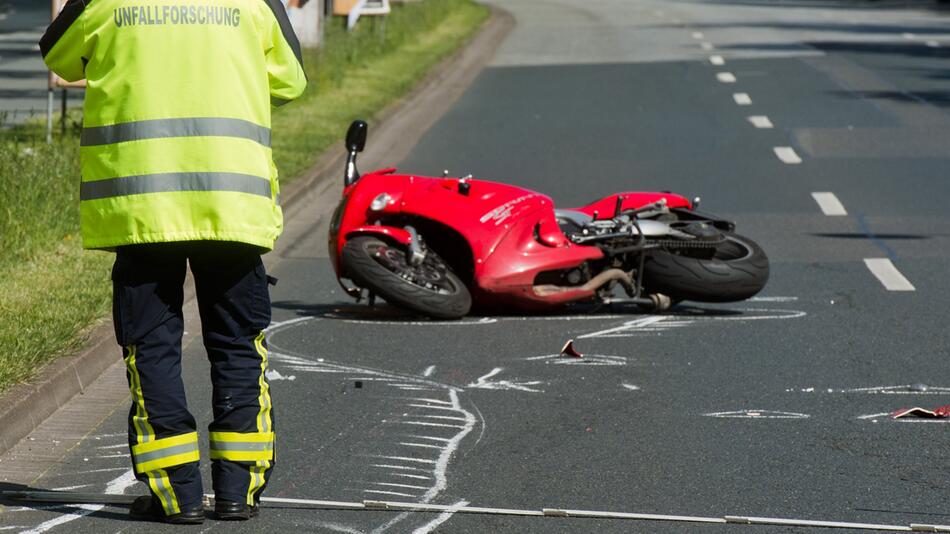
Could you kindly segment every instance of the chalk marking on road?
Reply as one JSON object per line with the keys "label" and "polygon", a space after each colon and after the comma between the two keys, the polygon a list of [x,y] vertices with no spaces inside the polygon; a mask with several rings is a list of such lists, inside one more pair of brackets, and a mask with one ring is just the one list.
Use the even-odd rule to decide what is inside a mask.
{"label": "chalk marking on road", "polygon": [[638,386],[626,383],[622,383],[622,387],[628,390],[633,391],[639,391],[642,389]]}
{"label": "chalk marking on road", "polygon": [[407,436],[415,439],[420,439],[436,441],[446,443],[452,440],[448,438],[438,437],[427,436],[415,435],[411,435]]}
{"label": "chalk marking on road", "polygon": [[399,496],[403,497],[412,498],[416,495],[397,492],[381,490],[363,490],[363,493],[387,495]]}
{"label": "chalk marking on road", "polygon": [[432,388],[413,386],[402,386],[398,387],[398,389],[406,391],[434,391],[434,389]]}
{"label": "chalk marking on road", "polygon": [[950,387],[926,386],[926,390],[918,391],[913,390],[914,385],[908,384],[909,385],[886,386],[881,386],[861,388],[853,388],[837,390],[829,390],[829,392],[840,393],[857,393],[878,394],[901,395],[943,395],[950,394]]}
{"label": "chalk marking on road", "polygon": [[444,321],[413,321],[389,320],[353,319],[331,313],[323,314],[323,318],[338,320],[346,323],[353,324],[387,325],[410,326],[477,326],[496,323],[499,319],[484,317],[476,320]]}
{"label": "chalk marking on road", "polygon": [[441,400],[437,399],[416,397],[411,399],[412,400],[420,401],[435,404],[441,404],[451,406],[451,402]]}
{"label": "chalk marking on road", "polygon": [[489,379],[502,372],[504,368],[494,368],[492,371],[480,377],[474,382],[466,386],[466,388],[477,389],[504,390],[514,390],[537,393],[543,392],[543,390],[539,390],[532,387],[545,383],[540,381],[515,382],[506,380],[494,381],[489,381]]}
{"label": "chalk marking on road", "polygon": [[811,415],[798,413],[754,409],[732,411],[701,414],[706,417],[723,418],[738,418],[761,419],[802,419],[809,418]]}
{"label": "chalk marking on road", "polygon": [[709,42],[701,42],[700,47],[705,51],[710,51],[714,49],[715,48],[713,44]]}
{"label": "chalk marking on road", "polygon": [[702,32],[692,32],[691,37],[698,40],[701,39],[703,39],[704,35]]}
{"label": "chalk marking on road", "polygon": [[390,487],[412,489],[428,489],[428,486],[420,486],[414,485],[393,483],[377,482],[373,482],[372,484],[386,487]]}
{"label": "chalk marking on road", "polygon": [[915,286],[906,278],[900,272],[894,265],[889,258],[865,258],[864,261],[867,267],[888,291],[915,291]]}
{"label": "chalk marking on road", "polygon": [[461,429],[465,426],[458,425],[454,425],[439,423],[434,423],[418,421],[396,421],[393,423],[398,424],[432,427],[446,428]]}
{"label": "chalk marking on road", "polygon": [[420,417],[431,419],[449,420],[456,421],[465,421],[468,420],[464,417],[441,416],[435,415],[417,415]]}
{"label": "chalk marking on road", "polygon": [[733,98],[736,104],[742,106],[747,106],[752,104],[751,96],[746,93],[734,93]]}
{"label": "chalk marking on road", "polygon": [[420,404],[409,404],[410,407],[425,408],[430,409],[441,410],[454,411],[456,410],[452,407],[439,406]]}
{"label": "chalk marking on road", "polygon": [[459,509],[468,505],[470,501],[461,500],[453,504],[451,509],[450,508],[428,523],[420,527],[413,531],[413,534],[428,534],[455,515]]}
{"label": "chalk marking on road", "polygon": [[735,75],[730,72],[720,72],[716,74],[717,80],[722,83],[729,84],[736,83],[737,81]]}
{"label": "chalk marking on road", "polygon": [[342,524],[326,522],[316,522],[312,523],[315,526],[335,532],[339,532],[345,534],[363,534],[363,531]]}
{"label": "chalk marking on road", "polygon": [[784,146],[774,147],[773,150],[777,158],[785,164],[793,165],[802,163],[802,159],[798,155],[792,147]]}
{"label": "chalk marking on road", "polygon": [[264,373],[268,381],[280,381],[284,380],[289,381],[294,381],[297,377],[294,375],[289,375],[287,376],[281,375],[277,370],[269,369]]}
{"label": "chalk marking on road", "polygon": [[431,476],[421,475],[408,474],[404,473],[390,473],[391,476],[399,477],[410,478],[418,480],[431,480],[432,478]]}
{"label": "chalk marking on road", "polygon": [[100,449],[113,449],[124,448],[128,448],[128,444],[127,443],[123,443],[121,444],[98,446],[95,448]]}
{"label": "chalk marking on road", "polygon": [[714,55],[709,57],[709,61],[712,65],[721,66],[725,64],[725,59],[720,55]]}
{"label": "chalk marking on road", "polygon": [[752,116],[748,116],[747,119],[755,128],[762,129],[770,129],[774,127],[773,123],[770,120],[767,116],[761,115],[754,115]]}
{"label": "chalk marking on road", "polygon": [[[61,525],[65,524],[103,509],[106,505],[95,505],[77,505],[74,510],[70,510],[66,514],[44,522],[28,530],[23,531],[19,534],[41,534]],[[108,495],[119,495],[124,493],[126,489],[134,485],[138,482],[134,476],[133,469],[125,469],[124,473],[108,482],[104,493]]]}
{"label": "chalk marking on road", "polygon": [[[436,483],[419,499],[423,503],[428,503],[447,488],[447,477],[448,465],[463,439],[471,432],[477,421],[473,413],[463,408],[459,399],[459,391],[449,389],[449,397],[453,407],[465,416],[466,422],[459,432],[455,434],[442,450],[435,464],[434,472]],[[376,534],[383,532],[407,517],[410,512],[405,512],[373,531]]]}
{"label": "chalk marking on road", "polygon": [[285,327],[308,321],[315,319],[315,317],[299,317],[293,319],[282,321],[277,322],[273,322],[264,330],[265,334],[269,334],[274,333],[285,328]]}
{"label": "chalk marking on road", "polygon": [[761,297],[757,297],[759,296],[747,299],[747,302],[794,302],[799,300],[799,297],[789,296],[783,296]]}
{"label": "chalk marking on road", "polygon": [[430,377],[433,373],[435,369],[435,365],[430,365],[424,370],[422,374],[426,377]]}
{"label": "chalk marking on road", "polygon": [[389,469],[398,470],[402,470],[420,472],[424,472],[428,473],[430,470],[422,468],[408,466],[404,466],[388,464],[371,464],[372,467],[384,468]]}
{"label": "chalk marking on road", "polygon": [[384,459],[395,460],[417,463],[430,464],[434,465],[437,461],[424,459],[407,457],[395,456],[375,455],[371,457]]}
{"label": "chalk marking on road", "polygon": [[96,458],[102,459],[111,458],[129,458],[131,454],[127,453],[118,453],[120,454],[105,455],[101,455]]}
{"label": "chalk marking on road", "polygon": [[566,357],[559,353],[525,358],[526,361],[542,361],[546,364],[563,365],[613,366],[622,366],[627,365],[627,358],[619,356],[604,355],[596,354],[584,354],[582,358]]}
{"label": "chalk marking on road", "polygon": [[649,316],[630,321],[629,321],[618,327],[602,330],[578,336],[578,339],[582,339],[600,337],[609,334],[619,332],[632,330],[654,324],[666,320],[668,316]]}
{"label": "chalk marking on road", "polygon": [[857,419],[862,420],[872,419],[879,418],[885,416],[889,416],[891,412],[885,412],[881,413],[873,414],[858,416]]}
{"label": "chalk marking on road", "polygon": [[113,468],[108,468],[88,470],[81,471],[70,473],[74,475],[85,474],[99,473],[103,472],[126,471],[129,469],[126,467],[117,467]]}
{"label": "chalk marking on road", "polygon": [[817,203],[822,211],[827,216],[847,216],[847,211],[843,205],[833,192],[814,192],[810,194]]}

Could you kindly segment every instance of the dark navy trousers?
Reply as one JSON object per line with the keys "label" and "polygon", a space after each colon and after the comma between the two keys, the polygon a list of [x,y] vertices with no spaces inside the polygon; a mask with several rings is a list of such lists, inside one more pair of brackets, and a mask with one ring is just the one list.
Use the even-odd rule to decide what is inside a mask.
{"label": "dark navy trousers", "polygon": [[202,241],[124,246],[117,249],[112,279],[114,287],[113,312],[117,342],[122,346],[132,400],[129,416],[129,440],[136,477],[145,483],[168,515],[200,506],[203,492],[199,466],[200,450],[195,419],[188,409],[181,373],[183,322],[183,288],[188,263],[195,281],[204,344],[211,366],[213,420],[208,427],[213,486],[216,499],[256,504],[268,481],[274,462],[274,422],[267,376],[267,353],[264,331],[271,319],[268,281],[258,248],[238,243]]}

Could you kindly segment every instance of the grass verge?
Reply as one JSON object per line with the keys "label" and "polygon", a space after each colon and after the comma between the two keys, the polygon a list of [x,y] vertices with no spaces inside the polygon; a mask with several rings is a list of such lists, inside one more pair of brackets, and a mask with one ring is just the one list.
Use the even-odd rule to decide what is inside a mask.
{"label": "grass verge", "polygon": [[[0,347],[0,392],[31,377],[41,366],[85,344],[90,329],[109,313],[111,298],[110,269],[113,255],[101,252],[83,252],[78,234],[79,122],[74,114],[67,132],[46,146],[42,124],[19,125],[0,132],[0,190],[4,191],[4,201],[0,206],[0,246],[5,253],[0,259]],[[322,152],[341,137],[351,119],[371,117],[407,93],[435,64],[461,46],[488,17],[488,9],[469,0],[429,0],[397,5],[384,24],[378,18],[363,19],[354,32],[346,33],[336,18],[327,27],[324,48],[305,51],[305,63],[311,81],[305,94],[296,102],[276,112],[273,122],[273,155],[285,183],[304,172]]]}

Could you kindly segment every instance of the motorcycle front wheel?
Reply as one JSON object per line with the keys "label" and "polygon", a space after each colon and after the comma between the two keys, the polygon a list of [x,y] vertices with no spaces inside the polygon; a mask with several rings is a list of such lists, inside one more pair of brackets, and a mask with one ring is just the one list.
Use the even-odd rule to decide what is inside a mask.
{"label": "motorcycle front wheel", "polygon": [[391,245],[375,237],[361,236],[352,239],[345,244],[342,253],[342,261],[345,272],[358,285],[370,290],[393,305],[405,308],[420,314],[439,319],[457,319],[466,315],[471,307],[471,296],[465,284],[454,274],[446,263],[432,250],[427,251],[425,258],[421,265],[413,266],[408,260],[405,250],[400,247]]}
{"label": "motorcycle front wheel", "polygon": [[649,291],[666,294],[675,300],[690,300],[702,302],[736,302],[752,297],[764,288],[769,276],[769,261],[763,250],[752,239],[733,233],[724,233],[725,240],[717,246],[712,257],[694,257],[688,249],[664,248],[647,252],[644,268],[643,286]]}

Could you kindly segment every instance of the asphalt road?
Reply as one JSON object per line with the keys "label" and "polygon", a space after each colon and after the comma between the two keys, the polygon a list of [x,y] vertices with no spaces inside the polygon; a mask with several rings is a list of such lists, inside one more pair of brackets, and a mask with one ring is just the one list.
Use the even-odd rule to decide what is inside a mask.
{"label": "asphalt road", "polygon": [[[347,302],[337,287],[318,233],[285,247],[273,294],[275,322],[269,334],[280,458],[268,496],[346,501],[373,499],[525,509],[562,508],[702,516],[760,516],[902,525],[913,523],[950,524],[946,508],[948,458],[944,421],[892,420],[886,414],[901,407],[950,404],[948,300],[950,293],[950,183],[946,179],[950,140],[949,14],[926,2],[788,1],[521,0],[505,3],[519,25],[458,104],[431,129],[401,166],[406,171],[433,175],[442,171],[512,182],[550,194],[560,206],[579,205],[617,190],[669,190],[703,198],[703,209],[737,220],[740,232],[759,241],[772,259],[772,280],[759,298],[733,305],[683,305],[661,316],[612,309],[585,315],[472,317],[455,323],[418,322],[382,305],[372,309]],[[358,532],[799,532],[799,528],[375,511],[319,511],[285,506],[247,524],[206,523],[204,530]],[[128,487],[123,408],[117,409],[33,486],[122,493]],[[122,507],[7,509],[0,519],[11,531],[150,532],[158,527],[127,522]],[[185,365],[191,404],[201,422],[211,418],[200,343],[192,342]],[[868,267],[867,259],[883,261],[914,287],[891,291]],[[554,357],[568,337],[588,356],[580,361]],[[833,193],[846,215],[826,215],[835,205],[812,193]]]}

